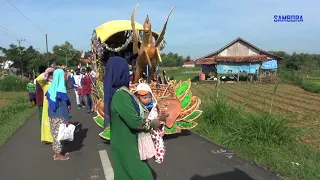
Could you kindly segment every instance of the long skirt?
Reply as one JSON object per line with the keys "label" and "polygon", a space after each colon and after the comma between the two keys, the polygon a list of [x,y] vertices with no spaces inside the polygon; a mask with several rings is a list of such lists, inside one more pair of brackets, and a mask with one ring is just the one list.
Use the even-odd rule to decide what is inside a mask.
{"label": "long skirt", "polygon": [[60,124],[64,122],[64,119],[62,118],[50,118],[50,126],[51,132],[53,139],[52,147],[54,152],[57,153],[61,153],[62,151],[62,145],[61,141],[60,141],[57,139],[59,131],[59,128]]}
{"label": "long skirt", "polygon": [[42,116],[43,106],[38,106],[39,114],[40,127],[41,129],[42,120]]}
{"label": "long skirt", "polygon": [[46,99],[44,99],[43,106],[42,114],[41,135],[41,141],[44,142],[51,143],[53,142],[53,138],[51,133],[50,124],[50,120],[48,114],[48,100]]}

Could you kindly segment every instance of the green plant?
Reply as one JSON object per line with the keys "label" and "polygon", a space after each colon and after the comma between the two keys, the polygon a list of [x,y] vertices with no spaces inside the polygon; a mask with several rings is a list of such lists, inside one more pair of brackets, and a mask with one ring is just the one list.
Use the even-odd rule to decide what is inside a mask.
{"label": "green plant", "polygon": [[11,118],[12,115],[18,113],[27,108],[28,108],[29,103],[28,102],[28,97],[17,97],[11,101],[8,105],[0,109],[0,126],[5,125],[3,124],[7,123],[7,120]]}
{"label": "green plant", "polygon": [[26,120],[34,111],[34,108],[28,108],[29,103],[28,102],[28,97],[23,96],[19,96],[11,100],[9,104],[8,104],[4,107],[0,109],[0,130],[1,134],[0,139],[0,147],[7,139],[7,138],[11,136]]}
{"label": "green plant", "polygon": [[286,120],[280,116],[275,115],[267,113],[258,113],[256,114],[246,114],[241,118],[242,122],[231,128],[229,131],[230,138],[225,141],[226,144],[230,143],[239,144],[249,143],[255,141],[259,141],[260,143],[281,145],[282,144],[294,142],[296,137],[297,131],[289,127]]}
{"label": "green plant", "polygon": [[[270,113],[269,111],[259,112],[244,112],[242,108],[231,106],[227,103],[227,96],[220,96],[217,99],[215,94],[211,94],[211,97],[205,96],[206,102],[203,108],[203,115],[198,119],[199,125],[193,130],[205,137],[214,141],[219,144],[232,150],[239,155],[262,166],[271,171],[279,173],[285,179],[320,179],[320,174],[317,172],[320,167],[320,152],[310,146],[301,143],[297,140],[303,132],[299,129],[290,127],[286,118],[280,114]],[[274,94],[277,88],[278,87],[274,87]]]}
{"label": "green plant", "polygon": [[312,77],[314,78],[305,78],[301,80],[300,84],[299,84],[301,88],[305,89],[307,91],[315,93],[320,93],[320,78],[316,77]]}
{"label": "green plant", "polygon": [[0,80],[0,91],[26,91],[27,85],[29,81],[28,80],[24,80],[18,77],[14,76],[5,76],[4,78]]}

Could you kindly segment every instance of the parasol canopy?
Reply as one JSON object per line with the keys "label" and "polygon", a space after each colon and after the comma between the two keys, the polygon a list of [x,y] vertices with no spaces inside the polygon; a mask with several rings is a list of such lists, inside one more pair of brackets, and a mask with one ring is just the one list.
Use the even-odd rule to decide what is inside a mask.
{"label": "parasol canopy", "polygon": [[[101,42],[105,42],[107,40],[112,36],[117,33],[124,31],[132,30],[131,23],[131,21],[127,20],[115,20],[104,23],[95,29],[96,37],[96,38],[100,38]],[[135,26],[136,30],[138,30],[142,31],[143,29],[143,25],[139,24],[140,23],[135,22]],[[159,36],[159,33],[153,30],[153,36],[156,40]]]}

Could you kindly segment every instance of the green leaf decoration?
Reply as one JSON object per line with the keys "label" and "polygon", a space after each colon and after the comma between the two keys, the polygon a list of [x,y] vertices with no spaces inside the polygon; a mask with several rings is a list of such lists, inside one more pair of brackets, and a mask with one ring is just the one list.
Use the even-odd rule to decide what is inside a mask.
{"label": "green leaf decoration", "polygon": [[192,121],[199,117],[202,113],[202,111],[201,110],[197,110],[191,113],[191,114],[184,118],[184,120],[188,121]]}
{"label": "green leaf decoration", "polygon": [[187,81],[181,82],[175,90],[175,96],[178,97],[182,95],[187,92],[187,91],[190,87],[191,85],[191,81],[189,80]]}
{"label": "green leaf decoration", "polygon": [[97,116],[93,118],[95,122],[96,122],[99,127],[104,128],[104,119],[102,118],[103,117]]}
{"label": "green leaf decoration", "polygon": [[103,98],[103,94],[100,90],[98,94],[98,95],[100,99]]}
{"label": "green leaf decoration", "polygon": [[192,122],[178,121],[180,122],[175,122],[174,126],[176,126],[180,128],[181,129],[191,129],[198,125],[196,122]]}
{"label": "green leaf decoration", "polygon": [[192,96],[191,92],[187,92],[189,93],[182,99],[181,103],[182,109],[186,108],[189,104],[191,102]]}
{"label": "green leaf decoration", "polygon": [[165,126],[165,133],[170,134],[178,133],[181,132],[180,129],[173,126],[174,127],[169,128]]}
{"label": "green leaf decoration", "polygon": [[107,140],[110,140],[110,128],[106,128],[104,131],[99,134],[100,137]]}

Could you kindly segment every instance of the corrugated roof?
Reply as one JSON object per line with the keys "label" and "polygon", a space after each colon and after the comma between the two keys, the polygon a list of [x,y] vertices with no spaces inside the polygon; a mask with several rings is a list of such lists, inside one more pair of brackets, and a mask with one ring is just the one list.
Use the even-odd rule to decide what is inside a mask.
{"label": "corrugated roof", "polygon": [[268,60],[267,56],[265,55],[256,55],[252,56],[216,56],[212,58],[205,58],[197,60],[196,64],[217,64],[217,62],[263,62]]}
{"label": "corrugated roof", "polygon": [[218,54],[235,43],[239,41],[241,41],[246,44],[252,47],[260,52],[260,53],[274,57],[279,60],[279,59],[283,59],[280,57],[275,55],[261,49],[245,40],[240,37],[238,37],[238,38],[234,40],[218,50],[215,51],[202,57],[197,59],[198,60],[205,59],[203,58],[208,58],[212,56],[214,56]]}

